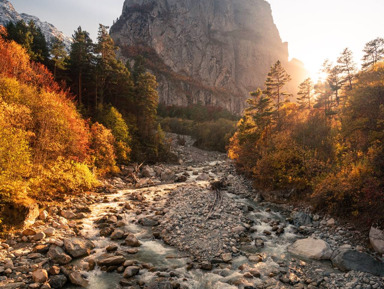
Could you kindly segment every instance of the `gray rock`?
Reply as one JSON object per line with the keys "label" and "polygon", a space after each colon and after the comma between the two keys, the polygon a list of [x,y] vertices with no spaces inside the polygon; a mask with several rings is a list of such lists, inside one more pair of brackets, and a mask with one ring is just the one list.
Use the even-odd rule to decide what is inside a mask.
{"label": "gray rock", "polygon": [[384,254],[384,231],[379,229],[372,226],[369,233],[369,239],[371,244],[375,251],[381,254]]}
{"label": "gray rock", "polygon": [[328,243],[322,240],[310,238],[298,240],[295,243],[288,247],[288,252],[301,257],[319,260],[323,260],[330,259],[332,254],[332,251]]}
{"label": "gray rock", "polygon": [[47,255],[53,262],[58,264],[63,265],[70,263],[72,260],[72,258],[64,252],[64,250],[60,247],[53,245],[52,245],[49,250]]}
{"label": "gray rock", "polygon": [[160,176],[161,181],[166,182],[174,181],[175,177],[175,173],[169,169],[165,169],[161,174],[161,178]]}
{"label": "gray rock", "polygon": [[88,287],[89,283],[87,280],[85,280],[79,272],[71,272],[69,275],[69,279],[72,284],[80,286],[84,288]]}
{"label": "gray rock", "polygon": [[156,220],[152,218],[146,217],[139,219],[139,223],[143,226],[151,227],[159,225],[159,222]]}
{"label": "gray rock", "polygon": [[343,271],[352,271],[350,270],[365,272],[375,275],[379,276],[384,277],[384,263],[375,259],[371,256],[365,253],[364,253],[349,249],[339,249],[334,252],[331,258],[333,265]]}
{"label": "gray rock", "polygon": [[69,239],[64,239],[64,245],[66,252],[72,256],[73,258],[77,258],[89,255],[91,251],[91,250],[95,248],[95,245],[90,241],[86,239],[79,237],[76,237]]}
{"label": "gray rock", "polygon": [[123,274],[123,277],[126,278],[130,278],[138,274],[140,270],[141,269],[137,266],[128,266],[125,270]]}
{"label": "gray rock", "polygon": [[293,219],[294,225],[298,227],[308,225],[312,223],[312,219],[311,216],[303,212],[298,212],[294,214]]}

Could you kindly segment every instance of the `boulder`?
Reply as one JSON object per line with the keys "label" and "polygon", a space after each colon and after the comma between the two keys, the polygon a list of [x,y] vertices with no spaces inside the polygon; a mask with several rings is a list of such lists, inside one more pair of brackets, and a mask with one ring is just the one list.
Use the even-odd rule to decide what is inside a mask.
{"label": "boulder", "polygon": [[70,263],[72,260],[72,258],[64,252],[64,250],[60,247],[54,245],[52,246],[51,246],[47,254],[47,255],[52,261],[53,262],[58,264],[63,265]]}
{"label": "boulder", "polygon": [[32,278],[35,283],[45,283],[48,279],[48,272],[44,269],[38,269],[32,272]]}
{"label": "boulder", "polygon": [[369,233],[369,239],[372,246],[375,251],[381,254],[384,254],[384,231],[379,229],[372,226]]}
{"label": "boulder", "polygon": [[144,217],[139,220],[139,223],[143,226],[149,227],[158,226],[159,224],[160,223],[156,220],[152,218]]}
{"label": "boulder", "polygon": [[384,277],[384,262],[378,261],[368,254],[349,249],[339,249],[334,252],[331,259],[333,264],[342,271],[351,271],[351,270],[364,272],[379,276]]}
{"label": "boulder", "polygon": [[122,256],[106,256],[108,257],[103,257],[98,260],[97,263],[100,266],[119,266],[125,262],[125,258]]}
{"label": "boulder", "polygon": [[160,179],[162,180],[160,181],[167,182],[174,181],[175,177],[175,173],[169,169],[165,169],[161,174]]}
{"label": "boulder", "polygon": [[53,236],[55,232],[55,229],[51,227],[47,228],[44,230],[45,235],[49,237]]}
{"label": "boulder", "polygon": [[151,178],[149,177],[154,177],[156,174],[154,170],[150,167],[148,166],[144,166],[142,169],[141,173],[142,177]]}
{"label": "boulder", "polygon": [[125,270],[123,274],[124,279],[125,278],[129,278],[134,276],[138,274],[140,270],[141,269],[137,266],[128,266]]}
{"label": "boulder", "polygon": [[95,248],[95,245],[90,241],[80,237],[75,237],[73,238],[69,239],[64,239],[64,245],[66,252],[72,256],[73,258],[77,258],[89,255],[91,251],[91,250]]}
{"label": "boulder", "polygon": [[308,225],[312,223],[312,219],[311,216],[303,212],[296,212],[293,217],[293,221],[294,225],[298,227]]}
{"label": "boulder", "polygon": [[85,280],[79,272],[71,272],[69,275],[69,279],[72,284],[83,287],[84,288],[88,287],[89,284],[87,280]]}
{"label": "boulder", "polygon": [[62,212],[61,210],[61,216],[67,219],[75,219],[76,217],[76,215],[71,211],[67,210],[63,210]]}
{"label": "boulder", "polygon": [[50,284],[52,288],[59,289],[64,287],[67,282],[67,277],[64,275],[53,275],[55,276],[50,276],[49,284]]}
{"label": "boulder", "polygon": [[125,243],[129,246],[133,247],[137,247],[141,246],[141,244],[135,236],[132,233],[128,234],[128,235],[125,240]]}
{"label": "boulder", "polygon": [[110,237],[113,240],[123,239],[124,237],[124,231],[120,230],[121,229],[117,229],[115,230],[114,230]]}
{"label": "boulder", "polygon": [[205,173],[203,173],[199,175],[196,179],[198,181],[208,181],[209,179],[209,175]]}
{"label": "boulder", "polygon": [[332,255],[332,251],[328,243],[322,240],[310,238],[298,240],[290,246],[288,248],[288,252],[289,252],[300,257],[319,260],[323,260],[330,259],[331,255]]}
{"label": "boulder", "polygon": [[47,211],[46,210],[42,210],[44,211],[41,211],[39,215],[39,219],[45,221],[48,217],[49,215]]}

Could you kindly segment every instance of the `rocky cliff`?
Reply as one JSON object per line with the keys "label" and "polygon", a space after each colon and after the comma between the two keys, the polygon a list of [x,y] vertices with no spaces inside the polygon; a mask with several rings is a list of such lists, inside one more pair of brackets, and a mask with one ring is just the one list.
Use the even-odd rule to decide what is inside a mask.
{"label": "rocky cliff", "polygon": [[249,92],[262,85],[271,65],[278,60],[288,64],[288,50],[287,43],[283,43],[273,19],[270,4],[263,0],[125,0],[122,15],[111,28],[111,35],[115,41],[121,48],[123,56],[131,59],[138,55],[143,55],[146,59],[146,63],[149,69],[156,74],[159,84],[160,102],[169,105],[186,105],[200,102],[204,104],[224,107],[233,112],[240,112],[244,107],[246,98]]}
{"label": "rocky cliff", "polygon": [[20,14],[15,10],[13,6],[9,1],[5,0],[0,0],[0,25],[4,26],[9,22],[16,22],[22,20],[28,24],[32,19],[36,25],[36,26],[40,28],[46,39],[49,44],[53,39],[53,38],[57,38],[63,41],[68,50],[72,41],[69,37],[66,36],[53,25],[47,22],[41,21],[38,17],[30,15],[24,13]]}

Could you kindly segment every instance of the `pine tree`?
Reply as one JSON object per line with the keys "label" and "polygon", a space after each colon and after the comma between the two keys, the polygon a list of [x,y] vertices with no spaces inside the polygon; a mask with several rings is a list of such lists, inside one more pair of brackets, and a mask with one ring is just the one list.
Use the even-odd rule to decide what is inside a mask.
{"label": "pine tree", "polygon": [[379,37],[367,43],[363,51],[365,53],[362,59],[363,60],[362,69],[365,70],[371,66],[375,66],[377,62],[381,60],[384,56],[384,39]]}
{"label": "pine tree", "polygon": [[247,99],[248,106],[245,110],[245,115],[251,117],[254,121],[258,128],[262,130],[270,124],[272,123],[272,116],[274,112],[272,101],[269,96],[264,94],[259,88],[255,91],[250,93],[251,97]]}
{"label": "pine tree", "polygon": [[94,57],[93,56],[94,46],[88,32],[81,30],[83,29],[79,26],[72,37],[74,42],[71,45],[70,57],[69,66],[72,78],[72,90],[77,94],[78,98],[79,104],[83,104],[83,93],[87,92],[86,96],[87,100],[88,110],[91,106],[90,101],[90,92],[91,88],[87,89],[83,82],[88,82],[90,81],[93,68]]}
{"label": "pine tree", "polygon": [[65,70],[65,61],[68,56],[68,54],[65,48],[64,42],[57,38],[55,38],[52,42],[50,51],[51,55],[51,59],[54,64],[53,74],[55,79],[57,78],[57,70]]}
{"label": "pine tree", "polygon": [[286,72],[282,65],[280,61],[277,61],[271,68],[270,72],[269,72],[265,83],[266,89],[264,93],[272,99],[275,103],[277,115],[277,120],[279,127],[281,122],[280,117],[280,112],[281,104],[292,95],[283,90],[284,86],[291,80],[291,76]]}
{"label": "pine tree", "polygon": [[348,85],[348,90],[352,90],[353,88],[353,80],[355,77],[356,69],[356,65],[354,61],[353,60],[353,54],[351,50],[347,48],[345,48],[343,52],[341,54],[337,61],[341,73],[345,75],[341,76],[343,77],[343,82],[346,82]]}
{"label": "pine tree", "polygon": [[298,95],[297,100],[297,101],[300,106],[300,108],[302,108],[307,109],[305,108],[311,109],[312,107],[311,101],[312,97],[312,93],[314,88],[313,85],[311,78],[307,78],[306,80],[299,85],[299,90],[297,94]]}

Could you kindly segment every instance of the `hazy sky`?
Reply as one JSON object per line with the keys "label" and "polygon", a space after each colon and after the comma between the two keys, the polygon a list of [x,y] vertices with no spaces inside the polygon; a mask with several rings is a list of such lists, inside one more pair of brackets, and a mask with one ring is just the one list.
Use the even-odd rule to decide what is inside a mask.
{"label": "hazy sky", "polygon": [[[367,42],[378,37],[384,37],[384,0],[268,0],[271,4],[274,18],[283,41],[288,41],[290,56],[302,60],[313,76],[320,68],[326,57],[334,61],[344,48],[349,47],[354,53],[357,62],[362,58],[362,49]],[[38,16],[41,20],[50,22],[70,37],[74,30],[80,25],[91,34],[92,39],[96,39],[98,24],[111,25],[113,20],[120,16],[124,0],[11,0],[17,11]]]}

